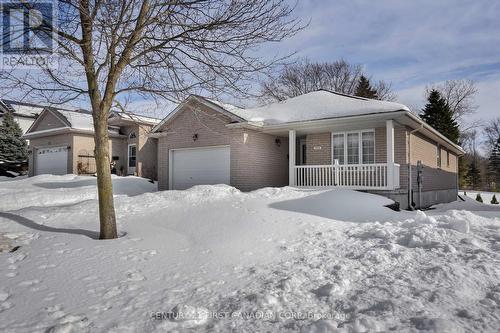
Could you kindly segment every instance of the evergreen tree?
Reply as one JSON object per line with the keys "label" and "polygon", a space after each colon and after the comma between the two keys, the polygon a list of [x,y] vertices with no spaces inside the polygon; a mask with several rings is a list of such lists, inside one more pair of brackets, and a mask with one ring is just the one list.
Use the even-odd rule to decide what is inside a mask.
{"label": "evergreen tree", "polygon": [[3,121],[0,125],[0,162],[9,163],[26,161],[27,157],[27,145],[25,140],[20,137],[24,134],[23,133],[19,125],[15,120],[11,112],[6,112],[3,117]]}
{"label": "evergreen tree", "polygon": [[483,200],[479,192],[476,196],[476,201],[483,203]]}
{"label": "evergreen tree", "polygon": [[371,86],[369,79],[363,75],[361,75],[355,92],[355,96],[363,97],[373,99],[378,99],[377,90]]}
{"label": "evergreen tree", "polygon": [[453,121],[453,114],[446,101],[437,90],[431,90],[428,97],[428,102],[420,115],[423,120],[442,134],[455,143],[458,143],[460,131],[459,130],[458,125],[454,119]]}
{"label": "evergreen tree", "polygon": [[490,185],[492,190],[494,191],[500,188],[500,139],[499,137],[491,152],[488,163],[488,170],[490,181]]}
{"label": "evergreen tree", "polygon": [[491,204],[499,204],[498,200],[497,199],[495,194],[494,194],[491,200]]}
{"label": "evergreen tree", "polygon": [[466,177],[467,181],[467,185],[474,189],[478,188],[480,186],[481,180],[481,176],[479,168],[477,166],[476,161],[474,161],[469,164],[469,166]]}

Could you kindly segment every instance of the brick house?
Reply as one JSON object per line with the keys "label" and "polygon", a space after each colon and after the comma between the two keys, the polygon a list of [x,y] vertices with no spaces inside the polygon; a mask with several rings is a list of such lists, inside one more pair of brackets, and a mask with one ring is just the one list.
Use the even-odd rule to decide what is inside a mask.
{"label": "brick house", "polygon": [[[74,111],[45,108],[27,131],[23,138],[29,139],[29,176],[39,175],[47,173],[52,174],[95,174],[94,146],[94,133],[92,116],[90,112],[82,110]],[[113,112],[108,121],[110,153],[117,174],[138,176],[156,179],[156,142],[148,136],[153,126],[160,121],[157,119],[120,112]]]}
{"label": "brick house", "polygon": [[159,190],[184,189],[197,184],[210,184],[225,183],[246,191],[263,187],[287,185],[308,188],[321,188],[338,187],[360,190],[385,195],[400,203],[404,209],[411,203],[418,207],[457,200],[457,191],[458,158],[465,152],[415,115],[405,106],[397,103],[373,100],[321,90],[256,108],[244,109],[195,95],[189,96],[170,114],[154,127],[150,136],[158,140],[158,170]]}

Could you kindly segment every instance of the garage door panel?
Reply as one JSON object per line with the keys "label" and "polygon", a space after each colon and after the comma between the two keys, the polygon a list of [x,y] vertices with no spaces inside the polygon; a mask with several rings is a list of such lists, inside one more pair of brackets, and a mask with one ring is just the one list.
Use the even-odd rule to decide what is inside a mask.
{"label": "garage door panel", "polygon": [[230,147],[212,147],[210,148],[191,149],[181,150],[172,150],[172,189],[182,190],[197,185],[230,184]]}
{"label": "garage door panel", "polygon": [[40,148],[36,150],[35,165],[35,175],[46,174],[62,175],[67,174],[68,158],[68,151],[67,146],[60,146],[62,147]]}

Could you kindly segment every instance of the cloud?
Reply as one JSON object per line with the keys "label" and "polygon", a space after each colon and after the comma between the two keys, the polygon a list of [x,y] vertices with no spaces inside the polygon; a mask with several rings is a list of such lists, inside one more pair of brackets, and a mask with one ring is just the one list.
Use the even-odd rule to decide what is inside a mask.
{"label": "cloud", "polygon": [[426,85],[450,79],[466,78],[475,80],[479,89],[477,100],[479,107],[476,118],[491,118],[497,114],[494,97],[500,89],[500,1],[442,0],[403,1],[391,0],[370,1],[354,0],[323,1],[319,0],[302,0],[298,2],[297,13],[304,21],[311,20],[310,25],[306,29],[290,40],[280,44],[284,51],[297,51],[298,56],[306,56],[317,61],[328,61],[344,58],[350,62],[362,64],[368,73],[379,79],[391,81],[399,96],[400,101],[414,108],[424,106],[423,93]]}
{"label": "cloud", "polygon": [[409,79],[416,82],[425,79],[425,75],[430,75],[481,64],[499,62],[500,46],[500,19],[500,3],[489,1],[329,1],[299,1],[297,12],[303,19],[311,18],[311,24],[307,29],[285,44],[289,48],[298,51],[299,55],[311,57],[318,60],[327,60],[344,57],[351,61],[364,63],[368,69],[400,84]]}

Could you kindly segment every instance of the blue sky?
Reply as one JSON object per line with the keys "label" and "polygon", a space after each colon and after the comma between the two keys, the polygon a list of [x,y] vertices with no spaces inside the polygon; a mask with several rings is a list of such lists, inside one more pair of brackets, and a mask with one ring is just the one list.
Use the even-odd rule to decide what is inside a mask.
{"label": "blue sky", "polygon": [[394,89],[398,95],[398,100],[414,108],[421,107],[424,103],[424,90],[426,85],[441,82],[448,79],[472,79],[476,81],[479,92],[476,101],[479,108],[474,118],[489,119],[500,115],[498,99],[500,95],[500,1],[469,1],[459,0],[419,1],[307,0],[299,0],[295,14],[305,21],[311,20],[309,26],[291,39],[281,43],[279,48],[283,52],[297,52],[297,57],[307,57],[314,61],[331,61],[342,58],[352,63],[360,63],[375,80],[381,79],[392,82]]}

